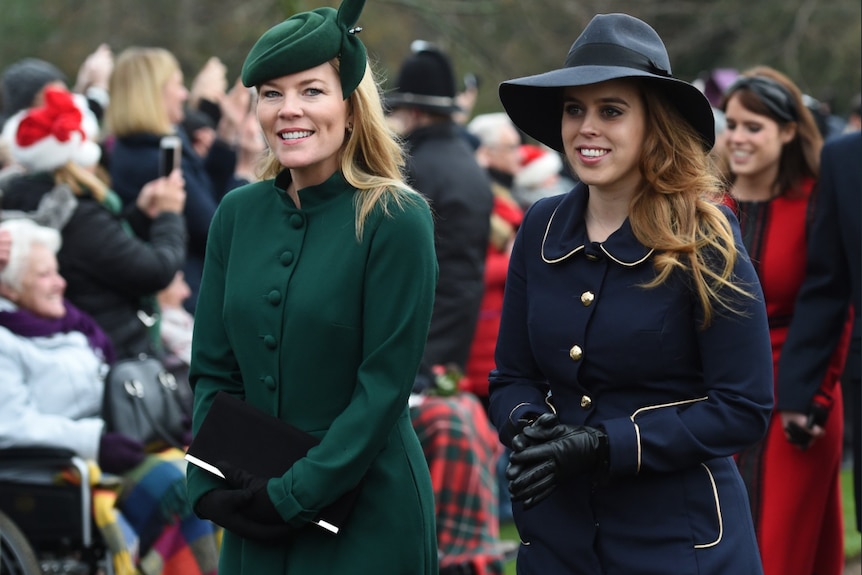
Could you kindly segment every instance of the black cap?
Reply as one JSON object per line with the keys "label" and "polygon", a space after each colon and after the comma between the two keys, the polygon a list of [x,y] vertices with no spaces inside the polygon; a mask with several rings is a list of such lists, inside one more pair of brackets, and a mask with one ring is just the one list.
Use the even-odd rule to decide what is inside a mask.
{"label": "black cap", "polygon": [[456,90],[456,82],[452,64],[448,56],[439,49],[425,42],[413,43],[420,48],[404,60],[400,69],[394,90],[386,95],[387,108],[412,107],[445,114],[461,111],[455,100]]}

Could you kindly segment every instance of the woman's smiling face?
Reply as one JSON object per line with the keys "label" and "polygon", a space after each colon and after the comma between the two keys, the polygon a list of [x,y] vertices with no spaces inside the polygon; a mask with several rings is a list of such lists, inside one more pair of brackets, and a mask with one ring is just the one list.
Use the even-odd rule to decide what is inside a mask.
{"label": "woman's smiling face", "polygon": [[62,317],[66,314],[66,310],[63,297],[67,283],[58,271],[58,264],[55,254],[42,244],[34,243],[30,249],[26,268],[22,276],[20,290],[14,290],[5,286],[3,291],[5,296],[22,308],[28,310],[36,315],[53,319]]}
{"label": "woman's smiling face", "polygon": [[258,119],[270,148],[281,164],[292,171],[295,182],[299,179],[306,185],[315,185],[325,180],[339,168],[339,156],[351,118],[348,102],[343,99],[339,76],[333,65],[327,62],[313,68],[271,80],[260,86],[257,109]]}
{"label": "woman's smiling face", "polygon": [[637,84],[633,81],[621,79],[583,86],[565,88],[562,109],[562,137],[567,158],[579,178],[593,190],[599,191],[633,193],[642,180],[639,165],[645,137],[645,109]]}

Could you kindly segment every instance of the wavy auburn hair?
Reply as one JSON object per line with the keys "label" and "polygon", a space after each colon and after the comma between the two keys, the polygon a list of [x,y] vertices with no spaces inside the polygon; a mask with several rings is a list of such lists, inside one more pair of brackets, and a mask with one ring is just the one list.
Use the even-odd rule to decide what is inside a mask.
{"label": "wavy auburn hair", "polygon": [[629,218],[634,234],[641,243],[656,250],[654,261],[658,276],[644,287],[655,287],[665,282],[676,269],[688,271],[703,311],[703,328],[711,323],[716,307],[733,311],[733,302],[741,296],[753,297],[746,289],[735,282],[733,270],[738,254],[730,223],[717,206],[723,202],[724,189],[720,174],[712,158],[704,149],[701,137],[681,115],[658,86],[648,80],[641,80],[639,85],[645,108],[645,138],[639,164],[644,180],[632,199]]}

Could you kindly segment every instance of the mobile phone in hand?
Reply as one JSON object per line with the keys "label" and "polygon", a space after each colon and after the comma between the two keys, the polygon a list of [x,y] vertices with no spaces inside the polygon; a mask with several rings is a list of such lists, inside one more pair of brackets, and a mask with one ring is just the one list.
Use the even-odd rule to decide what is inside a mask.
{"label": "mobile phone in hand", "polygon": [[806,449],[810,444],[813,439],[813,437],[808,430],[794,421],[789,421],[785,428],[785,430],[789,437],[789,442],[802,448],[802,449]]}
{"label": "mobile phone in hand", "polygon": [[182,146],[179,136],[165,136],[161,138],[159,146],[159,177],[163,177],[167,176],[176,168],[180,165]]}

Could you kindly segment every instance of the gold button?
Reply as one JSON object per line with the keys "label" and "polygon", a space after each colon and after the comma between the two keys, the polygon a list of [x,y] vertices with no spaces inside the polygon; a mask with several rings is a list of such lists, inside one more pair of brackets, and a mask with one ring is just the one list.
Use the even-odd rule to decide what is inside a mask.
{"label": "gold button", "polygon": [[599,259],[597,255],[590,253],[588,254],[586,254],[586,259],[590,261],[598,261],[598,259]]}
{"label": "gold button", "polygon": [[595,295],[590,291],[586,291],[580,295],[580,299],[582,304],[586,307],[591,305],[595,299]]}
{"label": "gold button", "polygon": [[570,358],[575,361],[579,361],[583,355],[583,351],[581,347],[577,345],[573,345],[569,352]]}
{"label": "gold button", "polygon": [[592,401],[590,397],[586,395],[583,395],[581,399],[581,400],[580,404],[582,408],[587,409],[591,407]]}

